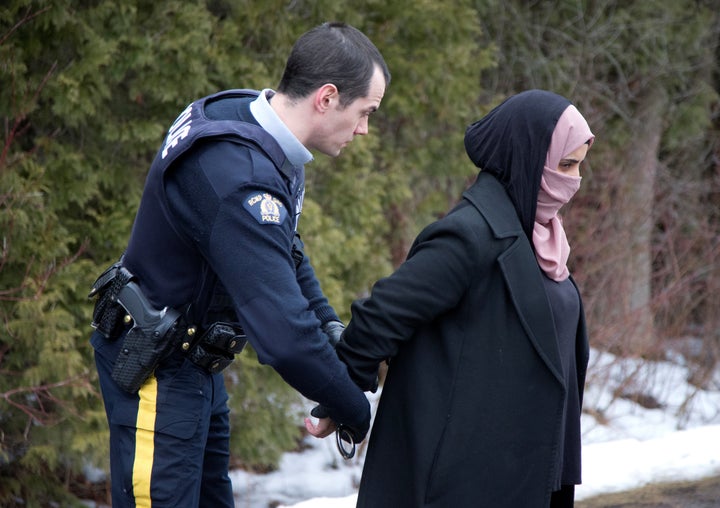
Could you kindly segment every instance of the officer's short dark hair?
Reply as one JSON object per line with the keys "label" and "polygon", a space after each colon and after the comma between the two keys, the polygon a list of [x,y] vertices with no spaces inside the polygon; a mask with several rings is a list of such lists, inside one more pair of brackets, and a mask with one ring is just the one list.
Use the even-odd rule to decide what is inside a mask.
{"label": "officer's short dark hair", "polygon": [[328,22],[314,28],[302,35],[293,46],[277,91],[286,94],[291,98],[298,99],[306,97],[313,91],[327,83],[332,83],[338,88],[341,107],[346,107],[357,98],[367,96],[372,76],[377,65],[384,74],[386,88],[390,81],[390,72],[380,52],[367,36],[355,28],[344,23]]}

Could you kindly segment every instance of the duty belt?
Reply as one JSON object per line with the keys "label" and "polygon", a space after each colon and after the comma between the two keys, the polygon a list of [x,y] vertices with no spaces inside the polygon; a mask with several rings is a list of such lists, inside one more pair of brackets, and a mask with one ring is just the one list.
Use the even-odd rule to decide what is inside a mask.
{"label": "duty belt", "polygon": [[98,296],[93,314],[92,326],[110,340],[116,340],[129,325],[111,375],[121,388],[131,393],[136,392],[162,360],[178,349],[185,353],[191,361],[212,373],[222,372],[234,359],[234,355],[241,352],[247,340],[242,328],[231,323],[215,322],[199,334],[197,328],[186,324],[181,312],[167,306],[158,310],[149,302],[135,281],[135,277],[121,264],[121,260],[109,267],[94,283],[89,297]]}

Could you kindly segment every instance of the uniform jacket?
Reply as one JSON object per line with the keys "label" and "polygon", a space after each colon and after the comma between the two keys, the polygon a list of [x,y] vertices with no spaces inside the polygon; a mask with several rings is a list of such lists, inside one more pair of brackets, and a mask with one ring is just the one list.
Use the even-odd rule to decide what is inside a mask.
{"label": "uniform jacket", "polygon": [[[364,395],[351,380],[320,328],[320,324],[338,317],[323,294],[307,256],[298,265],[293,258],[292,250],[304,187],[304,167],[290,165],[276,140],[256,123],[249,110],[249,104],[259,93],[251,90],[229,90],[195,101],[180,115],[171,128],[150,169],[123,263],[136,276],[144,292],[157,308],[168,306],[186,310],[191,323],[208,324],[215,319],[207,315],[213,301],[224,301],[232,309],[234,318],[243,328],[261,363],[271,365],[288,383],[307,397],[324,405],[337,421],[360,427],[367,417],[368,405]],[[223,100],[220,118],[209,118],[207,109]]]}
{"label": "uniform jacket", "polygon": [[[364,508],[448,507],[531,508],[547,507],[558,472],[560,434],[565,388],[551,311],[535,256],[509,199],[501,184],[492,176],[481,172],[475,184],[464,193],[462,202],[445,217],[425,228],[416,239],[406,261],[394,274],[377,282],[369,298],[353,303],[352,318],[337,349],[356,381],[366,390],[371,389],[376,378],[378,361],[389,357],[389,367],[365,459],[357,506]],[[577,335],[578,386],[581,398],[589,352],[582,308]]]}

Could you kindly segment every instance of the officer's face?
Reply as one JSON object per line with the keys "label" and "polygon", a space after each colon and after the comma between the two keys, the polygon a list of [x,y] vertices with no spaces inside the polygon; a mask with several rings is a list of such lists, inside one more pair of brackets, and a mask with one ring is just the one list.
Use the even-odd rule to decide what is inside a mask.
{"label": "officer's face", "polygon": [[369,115],[378,109],[385,92],[385,80],[381,70],[377,66],[371,80],[368,95],[357,99],[345,107],[340,106],[339,97],[335,97],[334,101],[327,110],[321,127],[314,137],[312,147],[329,156],[337,156],[353,139],[355,135],[364,135],[368,133],[369,127]]}

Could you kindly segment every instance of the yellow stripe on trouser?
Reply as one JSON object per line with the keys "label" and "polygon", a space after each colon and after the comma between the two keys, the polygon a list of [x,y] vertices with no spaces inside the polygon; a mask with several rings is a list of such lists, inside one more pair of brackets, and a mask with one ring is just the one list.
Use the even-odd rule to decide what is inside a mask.
{"label": "yellow stripe on trouser", "polygon": [[139,401],[136,426],[135,455],[133,469],[133,491],[137,508],[145,507],[149,508],[153,505],[150,493],[152,471],[154,455],[154,430],[156,414],[157,390],[157,380],[152,374],[142,386],[139,391]]}

